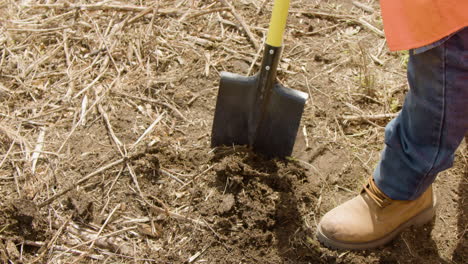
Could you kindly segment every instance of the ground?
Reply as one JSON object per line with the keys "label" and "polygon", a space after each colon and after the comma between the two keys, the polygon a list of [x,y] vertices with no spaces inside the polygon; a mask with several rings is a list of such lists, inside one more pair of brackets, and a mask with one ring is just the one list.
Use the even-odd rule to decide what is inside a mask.
{"label": "ground", "polygon": [[273,1],[222,1],[200,0],[101,2],[84,1],[24,1],[2,0],[0,5],[0,187],[0,262],[7,263],[391,263],[464,263],[468,257],[467,228],[467,202],[468,148],[464,142],[457,152],[453,168],[441,173],[434,184],[439,204],[436,217],[430,224],[405,231],[386,247],[365,251],[333,251],[322,246],[314,236],[318,221],[327,211],[358,193],[378,161],[383,145],[384,125],[400,111],[408,87],[405,78],[407,52],[390,52],[385,45],[378,0],[292,0],[278,80],[284,85],[309,94],[292,157],[285,159],[267,159],[243,146],[210,148],[210,135],[221,70],[250,76],[258,70],[261,52]]}

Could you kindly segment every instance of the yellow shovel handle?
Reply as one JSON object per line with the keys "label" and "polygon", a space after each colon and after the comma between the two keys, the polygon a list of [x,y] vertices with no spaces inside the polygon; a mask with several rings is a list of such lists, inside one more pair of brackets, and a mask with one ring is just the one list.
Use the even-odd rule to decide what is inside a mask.
{"label": "yellow shovel handle", "polygon": [[268,32],[266,43],[267,44],[274,47],[281,47],[282,45],[283,35],[285,30],[288,13],[289,6],[290,4],[290,0],[275,0],[274,3],[273,9]]}

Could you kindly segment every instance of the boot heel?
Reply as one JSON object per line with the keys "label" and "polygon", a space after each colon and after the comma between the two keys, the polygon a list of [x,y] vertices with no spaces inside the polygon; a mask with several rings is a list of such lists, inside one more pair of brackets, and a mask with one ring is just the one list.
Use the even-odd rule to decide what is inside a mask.
{"label": "boot heel", "polygon": [[435,208],[433,207],[427,209],[418,215],[413,219],[413,225],[416,226],[421,226],[429,222],[434,218],[435,214]]}

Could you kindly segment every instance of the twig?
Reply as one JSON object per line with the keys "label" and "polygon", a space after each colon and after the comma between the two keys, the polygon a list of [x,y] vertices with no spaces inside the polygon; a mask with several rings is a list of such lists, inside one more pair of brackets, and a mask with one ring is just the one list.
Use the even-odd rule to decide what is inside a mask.
{"label": "twig", "polygon": [[136,187],[139,195],[144,198],[144,196],[139,184],[137,177],[132,167],[127,163],[126,165],[129,172]]}
{"label": "twig", "polygon": [[390,114],[385,114],[367,115],[349,115],[341,116],[340,119],[350,121],[354,121],[373,120],[380,120],[384,119],[395,118],[400,113],[392,113]]}
{"label": "twig", "polygon": [[102,240],[119,234],[128,231],[137,229],[137,226],[133,226],[125,228],[100,236],[95,236],[94,238],[90,239],[87,237],[83,237],[84,239],[88,239],[87,241],[83,242],[72,247],[72,249],[74,248],[78,248],[84,245],[89,244],[94,242],[99,244],[99,241],[97,240]]}
{"label": "twig", "polygon": [[210,170],[215,166],[213,165],[209,166],[208,168],[201,172],[193,176],[193,177],[190,181],[186,183],[178,189],[180,190],[182,189],[191,183],[195,181],[195,179],[204,174]]}
{"label": "twig", "polygon": [[[0,122],[0,134],[2,133],[12,140],[19,143],[25,148],[26,152],[27,155],[30,151],[31,144],[22,136],[8,127],[8,125],[2,122]],[[10,116],[0,113],[1,116]],[[16,119],[14,118],[12,117],[12,119]]]}
{"label": "twig", "polygon": [[378,50],[375,56],[376,57],[378,58],[382,53],[384,46],[385,48],[386,41],[384,38],[379,45]]}
{"label": "twig", "polygon": [[127,24],[131,24],[140,18],[154,11],[155,10],[159,9],[159,1],[154,2],[151,6],[146,8],[147,9],[143,10],[134,17],[129,20],[128,20]]}
{"label": "twig", "polygon": [[0,169],[3,165],[3,164],[9,155],[9,154],[11,151],[15,143],[15,140],[13,140],[7,152],[4,157],[0,163]]}
{"label": "twig", "polygon": [[164,106],[168,108],[178,115],[185,121],[189,122],[189,121],[177,108],[172,105],[168,103],[162,102],[161,101],[148,98],[146,98],[135,96],[125,93],[121,92],[117,92],[113,91],[115,93],[119,95],[148,102],[153,103]]}
{"label": "twig", "polygon": [[233,27],[237,29],[239,29],[239,26],[236,24],[228,20],[224,19],[220,16],[219,16],[218,20],[221,24],[221,25],[223,24]]}
{"label": "twig", "polygon": [[16,189],[18,193],[19,197],[23,197],[22,196],[19,185],[19,179],[17,179],[21,176],[21,172],[19,168],[13,163],[15,162],[11,162],[13,167],[15,167],[16,171],[16,174],[14,171],[13,175],[16,188]]}
{"label": "twig", "polygon": [[107,200],[100,213],[102,215],[106,209],[108,204],[110,200],[110,193],[112,190],[117,181],[122,173],[124,169],[123,165],[122,167],[117,175],[113,181],[106,194]]}
{"label": "twig", "polygon": [[383,31],[377,28],[368,22],[366,21],[362,18],[362,17],[357,20],[354,20],[366,28],[375,33],[381,37],[385,37],[385,35]]}
{"label": "twig", "polygon": [[86,115],[87,111],[88,99],[87,95],[84,95],[82,100],[81,109],[81,116],[80,114],[81,125],[84,126],[86,125]]}
{"label": "twig", "polygon": [[385,37],[385,35],[383,31],[377,28],[368,22],[361,18],[356,19],[355,17],[350,15],[336,14],[324,12],[321,10],[292,10],[289,12],[293,13],[297,13],[312,16],[324,17],[329,18],[341,20],[348,20],[360,25],[375,33],[381,37]]}
{"label": "twig", "polygon": [[162,168],[160,168],[160,171],[165,174],[172,178],[178,182],[182,184],[184,184],[186,183],[175,176],[173,175],[168,171]]}
{"label": "twig", "polygon": [[305,139],[306,149],[309,149],[310,148],[309,143],[307,129],[305,125],[304,125],[302,130],[304,138]]}
{"label": "twig", "polygon": [[41,29],[23,28],[7,28],[8,31],[23,32],[35,32],[44,33],[49,32],[60,31],[68,28],[70,27],[59,27],[57,28],[51,28]]}
{"label": "twig", "polygon": [[197,259],[210,247],[212,243],[211,243],[207,245],[200,251],[199,251],[190,257],[187,261],[188,263],[192,263],[193,262]]}
{"label": "twig", "polygon": [[304,35],[308,36],[317,34],[324,31],[336,28],[336,27],[340,26],[340,24],[336,24],[328,27],[324,27],[319,29],[315,31],[309,32],[305,32]]}
{"label": "twig", "polygon": [[111,124],[110,123],[109,118],[107,114],[101,105],[102,104],[99,104],[97,105],[99,113],[101,114],[105,122],[106,126],[107,129],[112,139],[116,145],[120,153],[123,155],[121,148],[123,146],[122,142],[118,139],[114,132]]}
{"label": "twig", "polygon": [[52,249],[53,247],[56,242],[58,238],[62,233],[66,226],[67,226],[71,219],[71,216],[69,216],[59,228],[55,233],[51,240],[50,241],[40,248],[39,252],[40,252],[39,256],[34,260],[31,262],[34,263],[40,261],[51,247]]}
{"label": "twig", "polygon": [[343,19],[354,20],[354,16],[341,14],[336,14],[324,12],[323,10],[316,9],[298,10],[292,9],[291,8],[290,13],[298,13],[307,16],[314,16],[330,18],[337,19]]}
{"label": "twig", "polygon": [[365,11],[370,12],[368,13],[373,13],[376,11],[373,8],[362,3],[357,1],[353,1],[352,4],[360,8]]}
{"label": "twig", "polygon": [[[195,224],[206,227],[207,225],[202,221],[190,218],[167,210],[154,205],[150,203],[145,200],[143,200],[146,204],[150,206],[150,208],[154,213],[159,214],[166,214],[175,219],[180,220],[189,221]],[[148,217],[148,221],[150,220]]]}
{"label": "twig", "polygon": [[49,205],[49,204],[78,186],[93,177],[109,169],[126,161],[126,158],[122,158],[101,167],[95,171],[87,175],[68,187],[57,193],[51,197],[47,199],[38,205],[39,208]]}
{"label": "twig", "polygon": [[194,18],[208,14],[219,12],[226,11],[230,11],[230,8],[228,7],[222,7],[220,8],[216,8],[203,11],[199,12],[189,16],[185,19],[188,19],[186,20]]}
{"label": "twig", "polygon": [[206,52],[204,53],[205,61],[205,76],[208,77],[209,77],[211,64],[211,56],[210,52]]}
{"label": "twig", "polygon": [[135,143],[132,144],[131,148],[134,148],[148,133],[152,132],[152,131],[157,124],[161,121],[164,116],[166,112],[163,112],[163,113],[156,118],[156,119],[145,131],[135,142]]}
{"label": "twig", "polygon": [[37,139],[37,143],[31,158],[32,162],[31,169],[32,174],[36,173],[35,172],[37,161],[39,157],[41,152],[44,145],[44,138],[46,129],[45,128],[41,128]]}
{"label": "twig", "polygon": [[[146,10],[151,7],[129,5],[115,4],[116,5],[110,4],[98,3],[96,4],[83,5],[75,4],[44,4],[30,5],[26,5],[26,7],[38,9],[40,8],[53,9],[64,9],[68,10],[72,9],[94,11],[113,11],[136,12],[140,12]],[[167,15],[172,14],[176,14],[180,12],[180,9],[162,9],[158,10],[158,13]]]}
{"label": "twig", "polygon": [[114,213],[120,208],[121,204],[120,203],[116,205],[116,206],[111,212],[108,216],[103,224],[96,235],[96,239],[92,241],[92,242],[88,247],[90,250],[94,245],[96,240],[100,238],[99,237],[102,232],[107,225],[107,224],[110,220]]}
{"label": "twig", "polygon": [[369,53],[369,55],[373,61],[377,64],[382,66],[383,64],[384,66],[384,62],[377,57]]}
{"label": "twig", "polygon": [[0,60],[0,69],[2,67],[5,60],[7,50],[6,52],[6,49],[3,49],[2,56]]}
{"label": "twig", "polygon": [[[69,252],[75,255],[81,255],[86,252],[84,252],[79,250],[68,248],[64,246],[53,245],[51,249],[54,250],[60,251]],[[42,247],[46,245],[46,243],[41,241],[37,241],[23,240],[19,238],[18,237],[15,241],[23,243],[26,245],[31,246],[38,247]],[[97,260],[103,260],[104,256],[92,254],[85,255],[89,258]]]}
{"label": "twig", "polygon": [[[96,30],[96,34],[98,35],[101,40],[100,48],[104,48],[107,52],[107,58],[110,58],[114,67],[118,74],[118,76],[114,79],[119,80],[121,72],[121,71],[117,65],[110,49],[108,45],[107,46],[107,41],[110,37],[111,34],[107,35],[107,40],[100,32],[98,24],[90,17],[91,20],[94,25]],[[121,22],[122,23],[118,26],[118,30],[121,30],[126,24],[127,19]],[[112,35],[116,33],[112,32]],[[107,63],[107,60],[105,60],[105,63]]]}
{"label": "twig", "polygon": [[342,137],[345,138],[346,138],[346,136],[343,130],[342,126],[338,120],[337,116],[335,114],[334,119],[335,123],[337,126],[339,130]]}
{"label": "twig", "polygon": [[408,250],[411,256],[415,257],[415,256],[412,251],[409,245],[405,239],[403,237],[402,239],[407,247]]}
{"label": "twig", "polygon": [[61,48],[62,47],[58,47],[53,50],[48,52],[48,53],[37,60],[29,65],[21,74],[21,77],[24,78],[30,74],[33,70],[34,69],[38,67],[48,60],[50,58],[54,56]]}
{"label": "twig", "polygon": [[66,230],[68,234],[76,237],[80,240],[85,241],[75,245],[70,249],[78,248],[82,246],[90,243],[95,242],[96,249],[106,249],[114,251],[121,250],[126,250],[123,246],[123,239],[119,237],[116,237],[116,235],[136,228],[136,226],[125,228],[109,233],[100,236],[96,236],[96,231],[84,228],[72,222],[68,225]]}
{"label": "twig", "polygon": [[90,83],[83,89],[74,96],[73,99],[79,98],[78,97],[89,89],[101,79],[106,72],[107,74],[107,64],[108,63],[104,64],[104,68],[98,76]]}
{"label": "twig", "polygon": [[220,0],[223,4],[229,8],[231,13],[238,21],[241,25],[247,35],[248,38],[256,50],[260,47],[259,46],[255,38],[251,32],[249,27],[245,22],[245,21],[237,12],[233,5],[232,5],[226,0]]}
{"label": "twig", "polygon": [[[74,124],[71,130],[59,148],[56,152],[58,154],[59,154],[66,144],[75,131],[77,127],[81,124],[81,116],[77,123],[75,124]],[[97,98],[87,111],[85,113],[82,117],[85,117],[87,113],[93,109],[102,99],[107,91],[108,90],[110,90],[117,80],[116,78],[109,86],[107,90],[103,92],[103,95]]]}
{"label": "twig", "polygon": [[101,250],[103,255],[104,254],[110,256],[114,256],[120,258],[124,258],[133,260],[134,263],[146,263],[150,262],[155,263],[161,263],[160,260],[151,259],[147,258],[139,258],[135,256],[130,256],[122,254],[119,254],[111,252],[103,251]]}
{"label": "twig", "polygon": [[193,102],[195,102],[203,93],[218,89],[218,87],[214,87],[216,88],[210,88],[204,89],[200,91],[191,98],[187,103],[188,106],[189,104],[189,106],[193,104]]}
{"label": "twig", "polygon": [[260,47],[255,55],[254,58],[251,63],[247,73],[247,76],[250,76],[255,65],[261,54],[261,51],[264,49]]}
{"label": "twig", "polygon": [[339,189],[340,189],[347,192],[356,194],[358,192],[349,189],[349,188],[344,187],[337,184],[335,184],[336,188]]}
{"label": "twig", "polygon": [[[207,221],[203,219],[203,221],[205,224],[213,233],[219,240],[219,241],[223,241],[223,240],[219,234],[206,222]],[[224,242],[222,242],[222,243],[225,248],[229,250],[229,246],[228,248]]]}

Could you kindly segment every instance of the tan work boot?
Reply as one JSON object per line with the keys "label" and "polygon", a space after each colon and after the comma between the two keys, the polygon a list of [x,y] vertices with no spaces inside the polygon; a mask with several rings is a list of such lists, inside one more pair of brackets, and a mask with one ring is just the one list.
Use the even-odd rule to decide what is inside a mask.
{"label": "tan work boot", "polygon": [[368,183],[364,187],[360,195],[344,203],[325,214],[319,224],[317,231],[317,238],[326,246],[337,249],[368,249],[377,247],[385,244],[390,241],[404,229],[413,225],[421,225],[430,221],[433,217],[435,213],[435,199],[433,196],[432,185],[417,199],[412,201],[394,200],[391,199],[378,189],[371,177]]}

